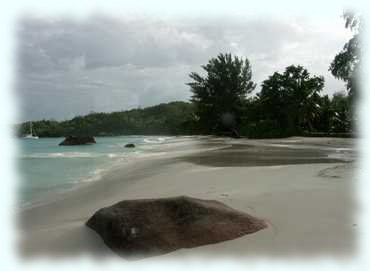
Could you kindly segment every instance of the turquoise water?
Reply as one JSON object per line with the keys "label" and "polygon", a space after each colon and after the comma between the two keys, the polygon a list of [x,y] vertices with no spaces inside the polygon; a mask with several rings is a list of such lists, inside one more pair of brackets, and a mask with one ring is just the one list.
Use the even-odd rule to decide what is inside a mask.
{"label": "turquoise water", "polygon": [[[152,151],[157,147],[171,139],[171,137],[147,136],[119,136],[115,137],[96,137],[97,144],[77,146],[57,146],[64,138],[43,138],[35,140],[31,139],[19,139],[20,148],[19,161],[18,165],[21,179],[19,190],[20,202],[21,206],[27,206],[33,203],[40,201],[49,194],[54,192],[72,188],[76,184],[98,180],[102,173],[118,162],[121,163],[129,160],[136,156],[143,155]],[[134,143],[137,148],[127,148],[123,147],[128,143]]]}

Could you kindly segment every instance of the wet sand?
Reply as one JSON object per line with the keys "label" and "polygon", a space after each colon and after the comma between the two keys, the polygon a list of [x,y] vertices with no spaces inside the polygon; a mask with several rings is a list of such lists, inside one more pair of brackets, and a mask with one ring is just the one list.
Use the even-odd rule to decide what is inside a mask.
{"label": "wet sand", "polygon": [[151,156],[126,163],[110,171],[99,181],[82,186],[65,194],[51,197],[44,204],[19,212],[19,222],[21,234],[20,250],[24,256],[76,256],[87,254],[96,257],[101,256],[114,255],[94,232],[83,225],[96,210],[123,200],[131,199],[168,197],[184,195],[204,199],[212,199],[220,201],[231,207],[268,221],[269,227],[259,232],[226,242],[173,252],[162,257],[212,255],[218,254],[248,257],[262,256],[349,255],[355,252],[356,242],[355,200],[353,191],[356,185],[354,140],[334,138],[297,138],[261,140],[234,139],[210,137],[180,137],[178,143],[164,145]]}

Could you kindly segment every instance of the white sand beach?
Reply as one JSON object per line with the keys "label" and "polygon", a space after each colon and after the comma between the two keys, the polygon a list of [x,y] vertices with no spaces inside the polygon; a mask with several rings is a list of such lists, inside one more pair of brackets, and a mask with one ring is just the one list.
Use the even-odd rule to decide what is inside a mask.
{"label": "white sand beach", "polygon": [[20,247],[24,256],[45,256],[114,255],[104,244],[98,235],[83,224],[99,209],[122,200],[133,199],[167,197],[183,195],[204,199],[218,200],[233,208],[266,220],[269,227],[258,232],[225,242],[189,249],[182,249],[161,257],[212,255],[217,254],[248,257],[283,256],[318,256],[325,255],[342,256],[354,254],[356,247],[356,205],[354,191],[356,185],[355,140],[334,138],[295,138],[263,140],[234,139],[210,137],[179,137],[177,143],[164,145],[150,156],[144,157],[125,163],[109,172],[98,181],[87,184],[65,194],[51,197],[47,202],[20,212],[19,217],[21,235]]}

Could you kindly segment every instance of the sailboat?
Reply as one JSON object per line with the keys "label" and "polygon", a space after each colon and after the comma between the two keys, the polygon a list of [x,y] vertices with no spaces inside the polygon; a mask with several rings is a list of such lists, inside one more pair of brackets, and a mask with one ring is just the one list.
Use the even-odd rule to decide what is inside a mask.
{"label": "sailboat", "polygon": [[35,135],[34,135],[32,127],[32,122],[30,122],[30,134],[25,135],[23,138],[26,139],[38,139],[39,137]]}

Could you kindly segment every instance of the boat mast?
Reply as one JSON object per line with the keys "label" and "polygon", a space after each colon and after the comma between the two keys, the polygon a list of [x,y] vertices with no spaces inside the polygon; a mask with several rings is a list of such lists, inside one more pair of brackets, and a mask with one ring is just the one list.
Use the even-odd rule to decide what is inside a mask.
{"label": "boat mast", "polygon": [[32,122],[30,120],[30,135],[33,135],[32,126]]}

